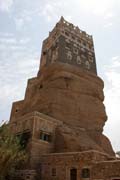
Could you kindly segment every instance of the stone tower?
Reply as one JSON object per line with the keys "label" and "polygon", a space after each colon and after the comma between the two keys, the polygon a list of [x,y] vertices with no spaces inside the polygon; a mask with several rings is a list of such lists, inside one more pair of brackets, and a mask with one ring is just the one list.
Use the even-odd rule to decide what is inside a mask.
{"label": "stone tower", "polygon": [[75,27],[73,24],[66,22],[62,16],[60,20],[56,25],[55,28],[49,33],[49,37],[48,38],[44,40],[43,45],[41,56],[41,59],[40,70],[45,66],[49,66],[50,64],[59,62],[61,63],[65,63],[76,66],[94,73],[97,74],[95,57],[93,41],[92,36],[88,35],[85,31],[82,31],[78,28],[80,27]]}
{"label": "stone tower", "polygon": [[59,153],[82,152],[92,150],[96,150],[102,153],[106,153],[111,156],[115,156],[111,145],[107,137],[102,134],[105,123],[107,118],[103,101],[104,100],[103,89],[104,85],[102,80],[97,75],[95,55],[93,41],[92,37],[79,29],[79,28],[68,22],[62,17],[53,30],[49,33],[49,37],[43,41],[40,68],[37,77],[28,80],[28,82],[24,100],[13,103],[11,114],[10,123],[12,129],[15,134],[19,136],[22,135],[24,140],[24,145],[26,145],[30,153],[32,165],[40,161],[41,154]]}

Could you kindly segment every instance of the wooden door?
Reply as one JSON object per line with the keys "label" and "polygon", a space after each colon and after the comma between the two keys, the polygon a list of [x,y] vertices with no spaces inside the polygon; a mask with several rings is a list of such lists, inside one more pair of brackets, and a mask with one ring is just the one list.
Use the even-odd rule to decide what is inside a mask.
{"label": "wooden door", "polygon": [[71,169],[70,172],[70,180],[77,180],[77,169],[73,168],[75,169]]}

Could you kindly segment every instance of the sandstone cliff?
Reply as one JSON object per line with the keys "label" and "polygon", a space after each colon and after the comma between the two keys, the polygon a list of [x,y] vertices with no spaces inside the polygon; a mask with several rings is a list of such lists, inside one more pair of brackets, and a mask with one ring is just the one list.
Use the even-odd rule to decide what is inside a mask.
{"label": "sandstone cliff", "polygon": [[61,120],[64,124],[64,126],[56,128],[55,152],[83,151],[84,150],[94,149],[105,152],[109,154],[114,155],[111,145],[108,139],[102,134],[104,125],[107,118],[103,101],[104,100],[103,89],[104,85],[102,80],[97,76],[89,72],[87,72],[79,68],[66,64],[56,63],[44,68],[39,72],[37,77],[29,80],[28,83],[24,100],[19,102],[14,103],[11,116],[11,120],[18,117],[22,116],[29,112],[36,111],[46,114],[56,119]]}

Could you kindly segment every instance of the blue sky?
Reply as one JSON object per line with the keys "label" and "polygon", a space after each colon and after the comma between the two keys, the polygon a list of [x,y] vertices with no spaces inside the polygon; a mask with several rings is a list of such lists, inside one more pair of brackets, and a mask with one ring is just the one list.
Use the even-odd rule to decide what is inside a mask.
{"label": "blue sky", "polygon": [[26,87],[27,79],[36,76],[40,61],[41,46],[43,39],[47,37],[49,32],[60,18],[62,14],[65,18],[65,19],[71,22],[75,25],[78,25],[81,30],[85,30],[89,34],[93,35],[95,47],[98,75],[104,80],[105,86],[104,90],[105,96],[105,103],[108,119],[103,132],[109,137],[115,150],[120,150],[120,117],[119,113],[120,101],[120,47],[119,43],[120,39],[120,0],[100,0],[102,1],[94,0],[60,0],[62,1],[53,0],[0,0],[0,121],[9,119],[12,102],[23,99]]}

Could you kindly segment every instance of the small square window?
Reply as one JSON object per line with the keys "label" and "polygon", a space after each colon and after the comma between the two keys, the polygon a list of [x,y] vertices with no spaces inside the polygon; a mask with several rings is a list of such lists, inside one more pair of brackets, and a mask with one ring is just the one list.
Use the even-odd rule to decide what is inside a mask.
{"label": "small square window", "polygon": [[85,48],[82,47],[81,50],[83,52],[85,52]]}
{"label": "small square window", "polygon": [[78,54],[78,49],[76,48],[74,48],[73,51],[75,54]]}
{"label": "small square window", "polygon": [[51,140],[51,135],[46,133],[47,132],[42,132],[41,130],[40,135],[40,139],[44,141],[50,142]]}
{"label": "small square window", "polygon": [[70,43],[66,42],[66,47],[70,49]]}
{"label": "small square window", "polygon": [[81,43],[81,40],[77,39],[78,42]]}
{"label": "small square window", "polygon": [[82,59],[86,59],[86,57],[83,53],[81,56]]}
{"label": "small square window", "polygon": [[86,44],[87,43],[83,42],[83,45],[86,46]]}
{"label": "small square window", "polygon": [[67,54],[67,59],[71,61],[72,59],[72,55],[71,51],[68,51]]}
{"label": "small square window", "polygon": [[66,34],[64,35],[69,36],[69,33],[67,32],[64,33]]}
{"label": "small square window", "polygon": [[17,109],[15,110],[16,114],[19,110]]}
{"label": "small square window", "polygon": [[26,176],[26,179],[30,179],[30,176]]}
{"label": "small square window", "polygon": [[83,168],[81,173],[81,177],[84,178],[90,178],[90,169],[88,168]]}
{"label": "small square window", "polygon": [[46,55],[46,51],[43,51],[43,55],[45,56]]}
{"label": "small square window", "polygon": [[72,36],[72,39],[75,40],[75,38],[76,37]]}

